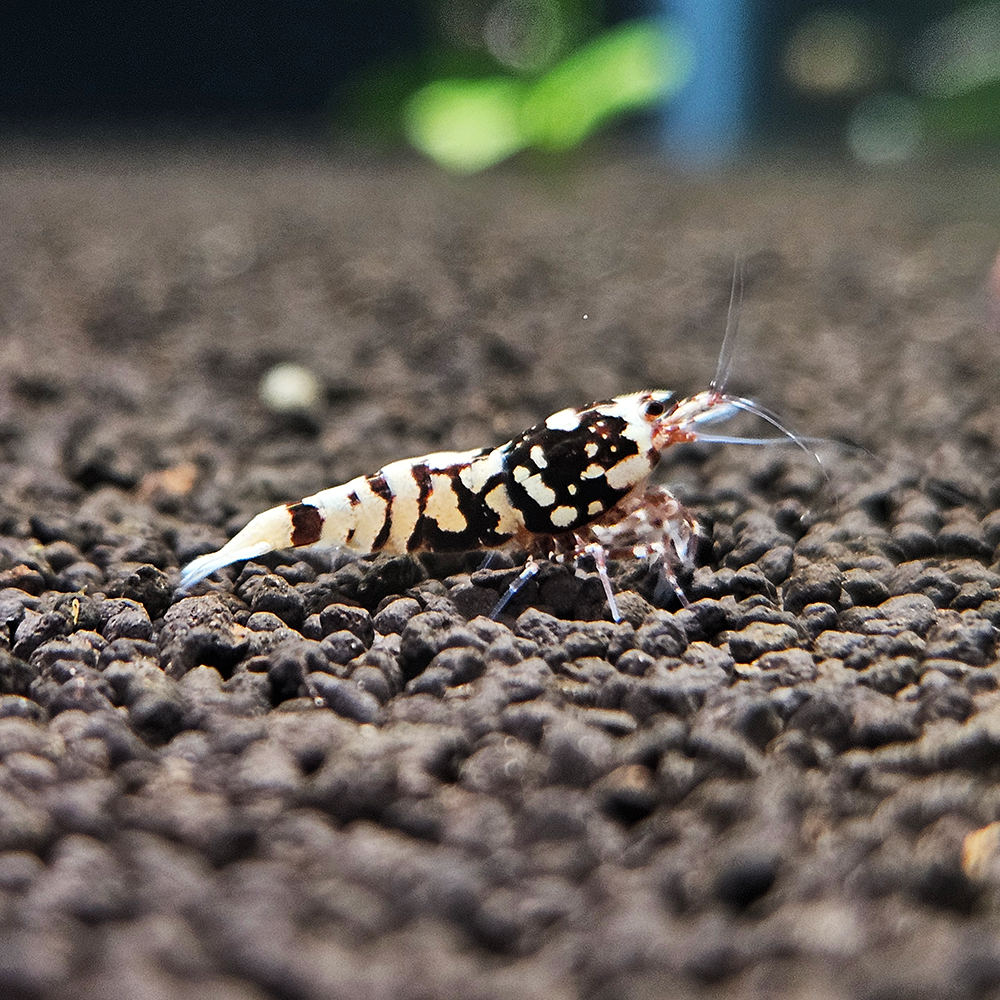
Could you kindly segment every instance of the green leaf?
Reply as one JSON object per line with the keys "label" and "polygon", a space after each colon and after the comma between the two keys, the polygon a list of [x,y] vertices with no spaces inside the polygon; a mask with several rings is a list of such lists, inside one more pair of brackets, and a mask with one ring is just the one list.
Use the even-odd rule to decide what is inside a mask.
{"label": "green leaf", "polygon": [[525,146],[527,140],[520,126],[520,110],[526,87],[521,81],[503,77],[481,80],[442,80],[426,85],[411,98],[406,110],[406,131],[414,146],[444,167],[460,173],[476,172],[499,162]]}
{"label": "green leaf", "polygon": [[566,58],[539,80],[527,98],[522,109],[523,128],[537,145],[550,149],[568,149],[578,144],[607,119],[619,113],[651,106],[681,87],[690,73],[692,60],[688,49],[678,34],[662,23],[637,21],[608,32]]}

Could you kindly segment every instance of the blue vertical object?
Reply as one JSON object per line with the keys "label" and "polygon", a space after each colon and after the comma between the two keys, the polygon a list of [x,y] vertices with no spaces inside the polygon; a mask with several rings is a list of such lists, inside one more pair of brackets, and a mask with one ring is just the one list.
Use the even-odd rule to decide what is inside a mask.
{"label": "blue vertical object", "polygon": [[732,159],[748,129],[751,0],[661,0],[661,10],[684,36],[691,49],[694,65],[686,85],[664,105],[662,116],[663,144],[670,153],[692,166],[710,166]]}

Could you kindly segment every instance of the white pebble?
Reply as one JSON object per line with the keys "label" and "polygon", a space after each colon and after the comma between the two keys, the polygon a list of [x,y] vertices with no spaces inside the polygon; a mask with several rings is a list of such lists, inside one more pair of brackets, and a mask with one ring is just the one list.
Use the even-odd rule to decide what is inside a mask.
{"label": "white pebble", "polygon": [[259,385],[259,395],[265,406],[276,412],[289,412],[310,410],[319,403],[321,396],[321,384],[314,372],[302,365],[292,362],[284,362],[273,366],[263,377]]}

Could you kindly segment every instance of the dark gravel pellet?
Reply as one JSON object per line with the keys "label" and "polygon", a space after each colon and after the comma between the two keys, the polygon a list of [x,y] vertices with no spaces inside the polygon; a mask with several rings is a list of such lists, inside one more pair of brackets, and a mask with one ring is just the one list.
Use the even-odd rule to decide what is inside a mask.
{"label": "dark gravel pellet", "polygon": [[997,629],[989,622],[976,616],[970,618],[952,613],[954,618],[939,617],[935,625],[928,634],[925,655],[929,658],[955,659],[976,666],[984,666],[992,659],[997,641]]}
{"label": "dark gravel pellet", "polygon": [[374,629],[381,634],[401,633],[412,617],[420,612],[420,603],[411,598],[399,598],[392,601],[375,614],[372,620]]}
{"label": "dark gravel pellet", "polygon": [[755,622],[736,632],[729,633],[728,643],[731,655],[737,662],[746,663],[754,661],[765,653],[788,649],[794,646],[798,641],[798,632],[792,625],[772,624],[764,622]]}
{"label": "dark gravel pellet", "polygon": [[103,635],[109,641],[123,638],[150,641],[154,637],[153,627],[145,608],[137,608],[124,610],[110,617],[103,627]]}
{"label": "dark gravel pellet", "polygon": [[173,677],[178,677],[193,667],[203,663],[213,665],[228,673],[249,649],[249,638],[235,622],[232,613],[219,598],[212,596],[184,598],[167,611],[158,641],[160,662],[166,672]]}
{"label": "dark gravel pellet", "polygon": [[780,856],[775,852],[759,851],[740,855],[723,864],[715,880],[714,887],[714,894],[719,901],[738,910],[744,910],[771,890],[777,878]]}
{"label": "dark gravel pellet", "polygon": [[31,683],[35,676],[34,671],[29,664],[5,651],[0,650],[0,695],[18,695],[22,696],[27,694]]}
{"label": "dark gravel pellet", "polygon": [[676,616],[661,612],[657,612],[638,629],[635,639],[635,647],[653,658],[677,656],[684,650],[687,644],[687,634],[683,625]]}
{"label": "dark gravel pellet", "polygon": [[275,574],[262,574],[250,578],[248,582],[240,588],[240,594],[249,605],[252,613],[266,612],[274,615],[292,628],[301,627],[306,617],[305,603],[301,594],[283,578]]}
{"label": "dark gravel pellet", "polygon": [[66,616],[56,611],[38,612],[27,609],[14,632],[12,651],[16,657],[27,658],[41,645],[54,637],[67,635],[71,630],[71,623]]}
{"label": "dark gravel pellet", "polygon": [[370,615],[365,609],[341,604],[331,604],[322,610],[319,617],[323,636],[327,636],[333,633],[345,631],[350,632],[358,638],[366,649],[370,647],[374,639],[375,629]]}
{"label": "dark gravel pellet", "polygon": [[321,644],[306,639],[292,640],[281,643],[267,658],[267,676],[271,686],[271,697],[275,704],[299,696],[307,675],[315,671],[325,671],[329,663]]}
{"label": "dark gravel pellet", "polygon": [[843,584],[843,575],[838,569],[820,564],[810,566],[800,573],[793,573],[782,589],[782,602],[785,609],[794,613],[801,612],[807,605],[822,603],[836,606],[839,602]]}
{"label": "dark gravel pellet", "polygon": [[[308,687],[314,689],[318,697],[322,698],[326,705],[337,714],[361,723],[377,724],[381,719],[380,699],[354,679],[341,679],[325,673],[318,673],[308,676]],[[379,676],[384,677],[379,671]]]}
{"label": "dark gravel pellet", "polygon": [[331,663],[336,664],[346,664],[365,652],[365,646],[363,642],[354,632],[346,630],[339,630],[326,635],[320,643],[320,647]]}
{"label": "dark gravel pellet", "polygon": [[149,691],[141,694],[129,704],[129,722],[133,729],[140,737],[153,745],[159,745],[167,742],[187,727],[188,706],[179,694],[166,689],[158,691]]}
{"label": "dark gravel pellet", "polygon": [[459,646],[446,648],[434,656],[425,670],[408,682],[405,688],[407,692],[422,692],[442,694],[445,688],[468,683],[481,676],[487,667],[480,649]]}
{"label": "dark gravel pellet", "polygon": [[437,654],[450,647],[471,647],[480,651],[485,648],[485,642],[469,629],[460,624],[452,615],[441,612],[433,611],[419,614],[410,619],[402,632],[400,640],[400,664],[407,679],[412,679],[424,670]]}
{"label": "dark gravel pellet", "polygon": [[121,596],[135,601],[144,606],[150,618],[161,618],[173,601],[173,586],[166,573],[152,565],[140,564],[133,566],[126,562],[118,573],[109,577],[107,588],[108,597]]}

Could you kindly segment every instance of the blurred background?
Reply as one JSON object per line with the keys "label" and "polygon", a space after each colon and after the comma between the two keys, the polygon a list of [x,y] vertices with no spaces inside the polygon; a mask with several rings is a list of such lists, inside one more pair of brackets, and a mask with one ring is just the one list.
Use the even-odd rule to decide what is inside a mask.
{"label": "blurred background", "polygon": [[765,0],[397,0],[302,0],[296,3],[4,4],[4,57],[0,64],[0,126],[8,142],[22,134],[85,138],[134,133],[156,138],[238,131],[286,134],[345,146],[395,151],[414,150],[452,172],[477,173],[510,158],[563,158],[597,137],[661,147],[677,160],[699,168],[780,143],[873,164],[906,161],[962,147],[994,145],[1000,134],[1000,2],[949,2],[945,0],[857,0],[819,4]]}

